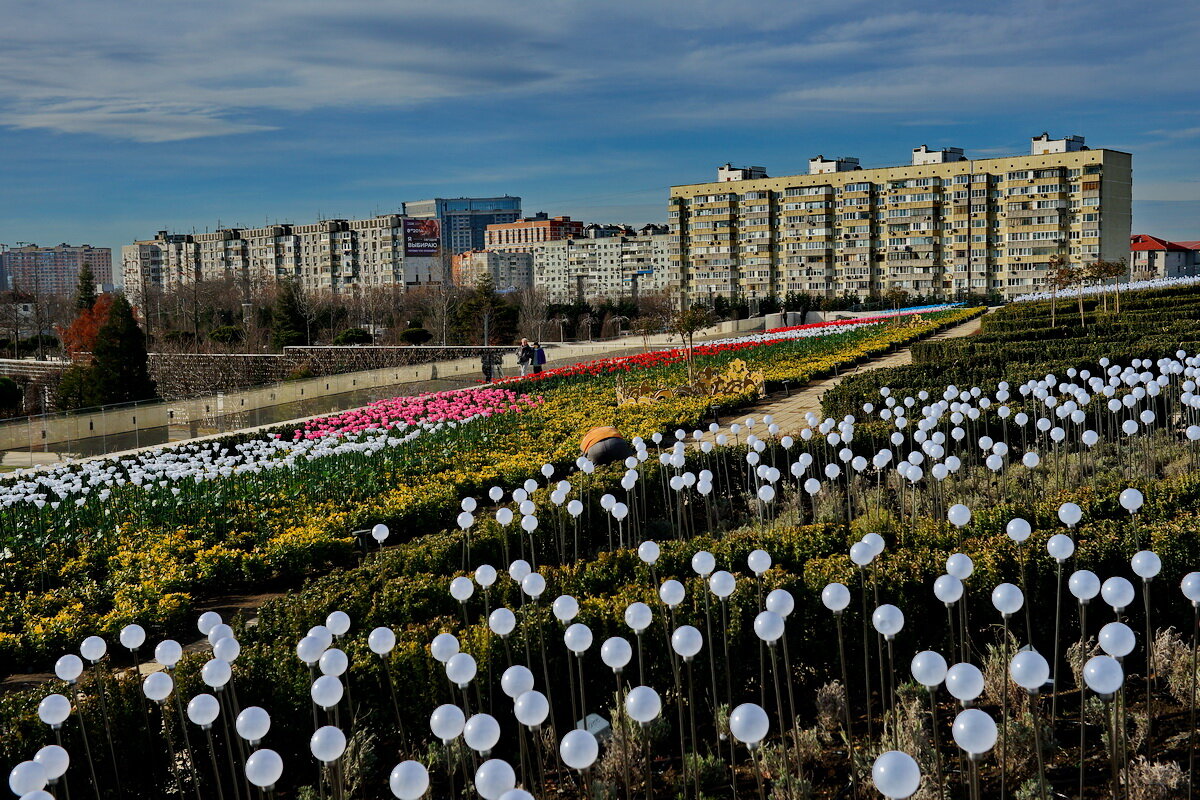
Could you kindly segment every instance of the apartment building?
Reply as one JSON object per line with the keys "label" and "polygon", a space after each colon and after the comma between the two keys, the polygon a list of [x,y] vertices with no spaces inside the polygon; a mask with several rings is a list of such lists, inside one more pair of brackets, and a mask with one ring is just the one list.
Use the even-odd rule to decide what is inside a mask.
{"label": "apartment building", "polygon": [[485,273],[490,275],[494,288],[499,292],[511,292],[533,287],[533,254],[528,252],[513,252],[489,250],[483,250],[457,254],[453,257],[452,268],[452,281],[456,286],[469,287],[476,286]]}
{"label": "apartment building", "polygon": [[1184,241],[1176,242],[1145,234],[1139,234],[1131,236],[1130,245],[1129,263],[1132,275],[1135,280],[1158,278],[1190,277],[1200,275],[1200,241]]}
{"label": "apartment building", "polygon": [[20,290],[42,296],[49,295],[72,296],[77,290],[79,272],[84,264],[89,264],[98,286],[103,288],[112,284],[112,257],[110,248],[91,247],[90,243],[76,246],[62,243],[57,245],[40,247],[35,244],[20,244],[10,248],[0,245],[0,288]]}
{"label": "apartment building", "polygon": [[301,225],[275,225],[251,229],[227,228],[204,234],[177,234],[161,231],[153,238],[122,247],[122,271],[126,293],[137,303],[151,290],[172,291],[192,282],[230,279],[244,284],[248,292],[282,279],[295,279],[309,292],[352,293],[366,288],[399,285],[410,287],[442,281],[440,233],[436,220],[416,220],[393,214],[358,220],[327,220]]}
{"label": "apartment building", "polygon": [[1132,155],[1117,150],[1088,149],[1079,135],[1055,140],[1045,133],[1031,139],[1030,155],[969,160],[960,148],[914,148],[909,165],[863,169],[856,157],[810,158],[808,174],[769,178],[759,166],[745,170],[756,177],[738,179],[737,170],[726,164],[718,170],[718,181],[672,187],[668,210],[672,241],[672,289],[691,302],[717,295],[751,297],[781,296],[792,290],[822,296],[879,295],[894,287],[916,294],[952,297],[970,292],[1015,295],[1032,291],[1044,283],[1051,257],[1061,255],[1078,264],[1127,256],[1131,221]]}
{"label": "apartment building", "polygon": [[[647,225],[637,230],[624,226],[588,226],[584,231],[594,234],[572,239],[550,241],[538,246],[532,252],[533,282],[536,287],[545,290],[552,302],[571,302],[577,299],[635,297],[640,293],[666,290],[679,277],[673,276],[671,256],[672,237],[667,226]],[[613,234],[614,227],[622,232]]]}
{"label": "apartment building", "polygon": [[549,241],[580,237],[584,232],[583,222],[573,220],[568,216],[557,216],[552,218],[542,211],[537,214],[514,222],[489,224],[485,232],[485,249],[495,251],[520,252],[529,252],[538,244]]}

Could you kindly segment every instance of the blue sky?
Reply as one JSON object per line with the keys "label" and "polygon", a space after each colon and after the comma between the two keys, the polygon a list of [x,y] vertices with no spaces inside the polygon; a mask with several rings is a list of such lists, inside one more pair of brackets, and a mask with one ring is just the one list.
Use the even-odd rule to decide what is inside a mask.
{"label": "blue sky", "polygon": [[539,210],[600,222],[664,221],[667,186],[711,179],[719,163],[763,164],[772,175],[803,171],[810,155],[854,155],[867,167],[904,163],[914,145],[959,146],[975,157],[1027,152],[1030,135],[1085,134],[1089,145],[1135,153],[1134,231],[1200,240],[1200,6],[1192,2],[1059,2],[921,3],[776,1],[474,0],[305,2],[301,0],[68,2],[9,0],[0,40],[0,242],[85,242],[114,247],[157,231],[361,216],[395,210],[402,201],[437,196],[512,194],[523,196],[527,214]]}

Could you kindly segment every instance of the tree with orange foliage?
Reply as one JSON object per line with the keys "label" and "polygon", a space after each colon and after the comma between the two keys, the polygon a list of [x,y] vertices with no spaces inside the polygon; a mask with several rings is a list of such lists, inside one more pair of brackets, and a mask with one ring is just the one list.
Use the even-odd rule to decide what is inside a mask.
{"label": "tree with orange foliage", "polygon": [[101,295],[89,309],[81,310],[73,322],[68,327],[55,326],[65,349],[72,360],[90,359],[100,329],[108,319],[114,296],[107,293]]}

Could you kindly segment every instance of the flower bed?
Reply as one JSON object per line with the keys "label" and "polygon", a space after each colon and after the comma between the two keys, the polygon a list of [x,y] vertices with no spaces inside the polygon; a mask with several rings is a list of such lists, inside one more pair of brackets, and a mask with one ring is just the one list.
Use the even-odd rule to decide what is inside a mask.
{"label": "flower bed", "polygon": [[[282,428],[264,435],[228,437],[211,443],[156,449],[140,456],[27,472],[1,484],[0,527],[8,557],[0,581],[0,666],[8,670],[34,664],[92,632],[110,634],[134,620],[160,633],[180,630],[199,596],[292,584],[314,571],[349,561],[356,545],[350,532],[384,520],[405,540],[429,527],[464,495],[494,484],[522,480],[545,463],[572,463],[581,433],[598,424],[613,424],[630,437],[695,425],[716,408],[735,408],[750,397],[678,398],[662,404],[615,407],[615,378],[618,371],[669,384],[682,382],[685,368],[677,354],[577,365],[504,385],[455,393],[453,398],[401,400],[360,415],[338,415],[309,428]],[[721,366],[737,356],[767,373],[769,380],[801,381],[920,338],[979,312],[963,309],[925,315],[918,324],[871,324],[826,335],[716,347],[698,356],[700,365]],[[451,409],[463,419],[408,424],[402,414],[421,408],[435,416]],[[310,439],[305,432],[324,427],[327,434]],[[521,407],[521,412],[496,413],[506,405]],[[383,428],[386,420],[409,427]]]}
{"label": "flower bed", "polygon": [[[1085,520],[1071,532],[1079,547],[1075,562],[1104,576],[1124,574],[1138,542],[1130,540],[1128,515],[1116,502],[1124,477],[1109,473],[1104,479],[1050,496],[1040,482],[1038,495],[1004,503],[978,503],[968,531],[956,532],[940,519],[923,518],[909,527],[890,514],[875,513],[850,531],[836,521],[841,503],[835,496],[824,510],[829,520],[744,524],[751,510],[729,493],[726,529],[675,541],[660,511],[644,521],[642,531],[662,545],[653,574],[633,548],[604,552],[605,528],[599,516],[580,531],[587,558],[559,564],[547,537],[539,535],[535,560],[547,585],[543,601],[532,604],[503,572],[486,597],[476,594],[463,606],[446,591],[452,577],[462,573],[463,537],[457,532],[429,533],[359,564],[310,581],[302,590],[263,606],[253,627],[232,619],[241,652],[234,666],[241,705],[264,706],[276,721],[264,745],[280,751],[288,767],[286,786],[299,787],[317,780],[309,752],[310,672],[296,656],[296,642],[335,609],[349,614],[353,627],[335,646],[347,653],[350,666],[345,678],[361,715],[342,718],[347,733],[369,729],[362,769],[369,786],[382,785],[389,765],[404,757],[435,761],[424,722],[435,705],[456,701],[428,647],[435,634],[451,633],[476,661],[478,691],[509,731],[508,706],[498,690],[500,674],[513,662],[530,665],[540,690],[545,675],[553,676],[560,736],[567,720],[566,672],[579,668],[592,710],[606,716],[614,676],[595,653],[608,636],[633,638],[622,616],[627,603],[649,603],[656,620],[637,659],[639,681],[665,691],[672,683],[672,663],[660,641],[667,616],[653,588],[670,577],[685,585],[685,598],[668,619],[704,627],[709,583],[693,569],[692,555],[702,548],[737,576],[738,590],[721,605],[721,633],[745,649],[720,662],[737,697],[755,699],[759,666],[752,630],[764,590],[783,588],[792,593],[796,608],[786,617],[794,661],[788,674],[800,697],[813,697],[824,683],[839,677],[834,618],[822,604],[820,591],[830,581],[843,582],[858,596],[862,575],[846,551],[866,527],[883,532],[889,545],[868,571],[880,595],[867,601],[897,603],[907,616],[894,644],[900,664],[907,664],[910,652],[924,648],[947,652],[944,609],[929,589],[953,552],[969,552],[975,562],[968,599],[976,646],[982,651],[993,638],[987,629],[996,616],[988,590],[1002,580],[1021,581],[1027,602],[1042,610],[1054,601],[1056,566],[1044,553],[1048,538],[1063,529],[1056,512],[1061,501],[1079,502]],[[1173,578],[1200,559],[1200,543],[1193,531],[1200,498],[1200,475],[1190,472],[1141,484],[1151,499],[1138,518],[1138,537],[1162,556],[1163,575]],[[36,703],[50,691],[69,691],[55,684],[9,697],[0,709],[5,735],[0,754],[8,766],[29,756],[47,737],[36,717]],[[121,680],[108,688],[114,741],[140,743],[144,727],[137,681]],[[470,567],[484,563],[503,567],[507,553],[517,554],[515,527],[504,528],[481,514],[472,536]],[[580,601],[574,622],[588,625],[596,645],[577,660],[562,645],[563,624],[552,615],[549,600],[564,593]],[[846,654],[856,710],[862,703],[863,659],[875,659],[873,634],[865,653],[858,640],[857,602],[841,620],[849,629]],[[1173,585],[1155,585],[1157,627],[1189,623],[1191,611]],[[189,654],[174,670],[175,690],[184,700],[209,689],[201,680],[200,668],[212,653]],[[131,796],[151,796],[168,771],[157,761],[122,777]],[[574,491],[598,514],[598,493],[613,489],[620,467],[590,480],[575,479]],[[519,629],[503,643],[487,631],[486,610],[503,606],[517,613]],[[716,641],[707,633],[696,667],[697,715],[710,718],[705,664]],[[367,647],[366,632],[383,625],[397,633],[396,647],[382,660]],[[767,463],[825,449],[820,438],[785,449],[776,441],[762,454]],[[746,566],[750,551],[764,547],[774,559],[759,588]],[[1042,612],[1031,619],[1032,635],[1044,649],[1054,634],[1054,614]],[[1016,515],[1030,520],[1034,533],[1021,547],[1006,535],[1005,526]],[[382,668],[390,669],[409,739],[399,734]],[[666,481],[650,461],[643,469],[644,491],[655,500]],[[846,783],[844,759],[838,757],[834,773],[813,775],[822,790]],[[534,497],[548,526],[554,512],[543,488]],[[669,760],[676,743],[667,737],[655,743],[657,759]],[[745,447],[723,452],[726,469],[744,463]],[[95,685],[81,688],[93,701],[78,704],[96,722]],[[494,755],[515,761],[515,732]],[[686,468],[722,467],[693,452]],[[995,693],[990,692],[976,705],[998,715]],[[96,759],[101,780],[111,784],[108,760]],[[164,720],[176,742],[182,739],[178,719]],[[1023,642],[1026,630],[1018,616],[1013,625]],[[545,642],[545,666],[535,657]],[[970,489],[966,476],[954,496]],[[676,724],[668,706],[666,725]],[[929,752],[921,755],[927,776]],[[807,702],[800,716],[812,718]],[[1098,599],[1098,617],[1108,612]],[[1029,775],[1028,766],[1011,774]]]}
{"label": "flower bed", "polygon": [[[981,695],[964,698],[993,716],[1038,706],[1007,685],[1008,636],[1059,663],[1084,613],[1063,590],[1064,566],[1126,580],[1134,553],[1149,547],[1156,555],[1153,580],[1129,589],[1146,606],[1105,593],[1086,611],[1093,636],[1112,610],[1133,629],[1192,625],[1192,606],[1175,586],[1200,558],[1200,482],[1188,408],[1195,388],[1173,378],[1185,373],[1184,364],[1164,358],[1160,375],[1118,370],[1127,385],[1155,386],[1128,415],[1171,410],[1144,432],[1111,425],[1098,445],[1005,429],[991,414],[959,416],[951,401],[989,412],[996,404],[1047,417],[1083,390],[1100,399],[1106,381],[1082,363],[1064,374],[1078,385],[1048,380],[1041,396],[1017,386],[987,385],[965,394],[935,378],[916,399],[873,392],[856,396],[864,420],[825,436],[769,437],[750,446],[691,451],[667,468],[648,450],[640,453],[635,490],[616,484],[627,476],[620,464],[554,488],[582,504],[575,521],[537,477],[530,499],[540,524],[531,530],[476,507],[470,533],[438,530],[458,509],[446,504],[427,532],[351,567],[325,575],[261,609],[254,626],[231,620],[241,650],[234,667],[243,704],[261,704],[279,721],[266,745],[283,752],[289,792],[318,780],[307,750],[311,671],[297,657],[296,644],[332,611],[348,612],[353,626],[335,645],[349,657],[344,677],[360,710],[342,718],[347,732],[361,735],[348,763],[367,787],[380,788],[397,753],[433,765],[442,753],[423,725],[433,707],[444,702],[494,710],[505,732],[493,756],[517,761],[517,738],[498,676],[511,663],[530,665],[538,688],[555,695],[550,726],[564,732],[584,711],[607,715],[614,678],[605,637],[633,638],[624,611],[633,600],[649,604],[654,621],[624,677],[668,692],[674,677],[680,717],[662,721],[686,736],[678,665],[661,639],[682,623],[704,629],[694,669],[687,661],[689,717],[701,719],[691,752],[721,753],[720,704],[759,700],[768,692],[762,646],[754,639],[764,589],[783,587],[792,592],[784,624],[784,683],[806,701],[789,719],[814,717],[809,699],[843,674],[849,677],[850,737],[871,754],[895,741],[864,684],[880,668],[879,702],[894,692],[882,672],[895,662],[894,683],[907,682],[911,653],[928,648],[978,665],[989,677]],[[1182,707],[1159,691],[1153,708],[1139,696],[1142,654],[1126,657],[1129,710],[1161,713],[1146,741],[1157,760],[1187,758],[1178,733]],[[1057,680],[1060,741],[1044,751],[1056,774],[1069,769],[1078,730],[1099,750],[1100,730],[1079,698],[1080,679],[1068,674]],[[46,736],[32,709],[50,687],[10,699],[0,713],[6,736],[0,751],[11,762],[28,756]],[[662,544],[652,568],[634,548],[615,548],[600,492],[624,498],[635,511],[623,527],[633,544],[649,538]],[[136,681],[124,680],[111,695],[117,741],[136,742],[145,728]],[[940,478],[854,464],[878,450],[921,451],[928,467],[962,461]],[[524,420],[576,413],[602,378],[561,383]],[[452,674],[435,660],[429,644],[438,633],[450,633],[473,662],[466,684],[444,680]],[[683,787],[669,783],[687,745],[665,736],[654,742],[660,797]],[[546,584],[542,593],[503,574],[485,582],[477,565],[503,566],[517,555],[529,558]],[[832,796],[846,787],[847,755],[836,751],[822,770],[808,770],[816,796]],[[198,669],[211,655],[206,648],[174,668],[175,690],[183,699],[204,691]],[[910,726],[903,742],[930,781],[934,743],[921,726]],[[898,629],[873,634],[871,607],[897,603],[905,616]],[[1019,582],[1025,613],[1005,611],[992,591],[1000,581]],[[845,583],[854,602],[835,618],[821,592],[831,580]],[[727,599],[693,555],[703,548],[735,584]],[[137,796],[167,781],[165,766],[149,764],[131,777]],[[383,659],[368,647],[367,631],[378,625],[394,629],[398,642]],[[958,574],[970,590],[948,602],[932,587],[944,569]],[[885,416],[883,396],[910,412],[919,424],[872,429]],[[563,641],[564,623],[586,624],[591,647],[572,655]],[[609,768],[581,796],[620,794],[620,771]],[[682,600],[667,612],[655,591],[666,577],[682,582]],[[501,606],[514,611],[516,631],[491,633],[488,613]],[[770,551],[771,568],[752,578],[747,557],[757,547]],[[1102,402],[1085,403],[1079,430],[1111,415]],[[95,721],[95,683],[69,691]],[[507,488],[541,474],[538,465],[515,462]],[[1010,764],[1007,778],[1015,787],[1035,772],[1030,760]],[[991,788],[999,782],[994,755],[975,760]],[[881,548],[864,562],[859,535],[878,533]],[[450,594],[452,577],[476,576],[471,595]],[[776,721],[761,753],[793,738]],[[569,593],[579,608],[565,617],[549,599]],[[779,721],[784,717],[776,650],[771,659]],[[990,460],[1000,452],[983,437],[1013,443],[999,469]],[[546,760],[566,793],[575,796],[551,750]],[[960,707],[931,693],[936,718]],[[950,554],[968,554],[973,568],[964,573],[948,561]],[[1067,540],[1072,551],[1057,562],[1051,539]],[[968,519],[945,513],[950,502],[970,505]],[[705,468],[717,476],[715,493],[700,489]],[[763,777],[784,791],[786,780],[775,770]],[[1132,485],[1144,492],[1135,507],[1124,496]],[[1044,460],[1030,466],[1019,456],[1041,451]],[[878,739],[864,721],[879,712]],[[1000,655],[995,630],[1008,616]],[[574,557],[560,544],[568,534],[576,540]],[[465,492],[486,497],[487,480]],[[168,736],[182,724],[163,715]],[[1068,503],[1078,504],[1078,517],[1063,515]],[[523,500],[510,490],[508,511]],[[453,682],[473,690],[460,699]],[[1186,359],[1189,378],[1200,360]],[[801,488],[805,474],[819,486]],[[842,625],[851,633],[843,651]],[[897,702],[913,695],[897,688]]]}
{"label": "flower bed", "polygon": [[399,425],[409,426],[430,422],[465,422],[498,414],[524,411],[537,407],[541,402],[539,398],[521,395],[501,388],[488,387],[466,391],[449,391],[385,399],[332,416],[307,421],[293,433],[296,439],[317,439],[330,436],[342,436],[395,427]]}

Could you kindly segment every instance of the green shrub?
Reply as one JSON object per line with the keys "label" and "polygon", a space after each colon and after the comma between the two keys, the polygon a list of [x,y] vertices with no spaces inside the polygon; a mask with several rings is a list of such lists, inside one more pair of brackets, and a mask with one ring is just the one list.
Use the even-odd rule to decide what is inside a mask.
{"label": "green shrub", "polygon": [[288,373],[284,380],[287,382],[291,382],[310,379],[316,376],[311,364],[307,363],[297,366]]}
{"label": "green shrub", "polygon": [[415,327],[404,330],[400,335],[400,339],[405,343],[411,345],[424,345],[432,339],[432,333],[424,328]]}
{"label": "green shrub", "polygon": [[332,344],[341,346],[350,345],[368,345],[373,343],[373,336],[368,332],[361,328],[349,328],[342,331],[334,337]]}
{"label": "green shrub", "polygon": [[23,402],[24,392],[21,386],[11,378],[6,376],[0,376],[0,409],[9,410],[19,410]]}
{"label": "green shrub", "polygon": [[207,338],[211,341],[220,344],[230,345],[240,343],[244,337],[244,332],[240,325],[225,325],[214,328],[208,333]]}

